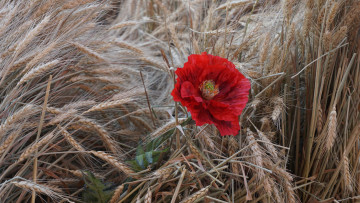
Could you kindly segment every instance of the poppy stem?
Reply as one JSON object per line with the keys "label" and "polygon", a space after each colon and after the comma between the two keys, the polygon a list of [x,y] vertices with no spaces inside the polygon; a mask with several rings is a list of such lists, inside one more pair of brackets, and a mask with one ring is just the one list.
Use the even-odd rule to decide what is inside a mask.
{"label": "poppy stem", "polygon": [[[179,132],[177,128],[175,128],[176,134],[176,149],[179,150],[180,148],[180,136]],[[175,118],[176,126],[180,125],[179,124],[178,117],[178,102],[175,101]],[[174,84],[174,88],[176,83],[175,75],[175,71],[173,70],[172,70]]]}

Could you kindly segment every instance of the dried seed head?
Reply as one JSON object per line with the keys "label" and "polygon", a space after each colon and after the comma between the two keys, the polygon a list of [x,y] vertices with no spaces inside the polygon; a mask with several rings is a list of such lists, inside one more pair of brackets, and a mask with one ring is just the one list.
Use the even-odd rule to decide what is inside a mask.
{"label": "dried seed head", "polygon": [[351,175],[350,170],[350,165],[348,155],[347,157],[345,153],[343,155],[343,160],[344,160],[342,169],[343,173],[343,176],[344,184],[346,187],[346,188],[349,192],[353,192],[353,188],[352,184],[353,184]]}
{"label": "dried seed head", "polygon": [[158,170],[154,172],[154,176],[156,176],[162,179],[165,179],[169,177],[174,170],[174,169],[170,167],[168,168],[164,168],[158,169]]}
{"label": "dried seed head", "polygon": [[114,203],[117,202],[117,201],[121,195],[123,191],[124,187],[124,184],[123,184],[119,186],[115,189],[115,190],[113,195],[110,201],[110,203]]}
{"label": "dried seed head", "polygon": [[327,151],[331,150],[331,149],[333,146],[334,145],[337,134],[337,117],[336,108],[335,105],[330,113],[329,120],[328,130],[327,133],[328,134],[326,142],[326,147]]}
{"label": "dried seed head", "polygon": [[326,30],[330,30],[331,28],[331,24],[332,24],[337,13],[339,8],[339,4],[338,2],[334,2],[331,7],[326,22]]}
{"label": "dried seed head", "polygon": [[152,201],[151,202],[152,198],[152,193],[149,187],[148,190],[147,194],[146,194],[144,199],[144,203],[151,203]]}
{"label": "dried seed head", "polygon": [[210,186],[206,186],[208,187],[203,188],[197,192],[192,195],[188,197],[179,203],[192,203],[199,199],[200,198],[204,196],[208,193]]}
{"label": "dried seed head", "polygon": [[318,107],[318,112],[317,127],[317,131],[319,135],[322,131],[324,124],[324,115],[320,104]]}
{"label": "dried seed head", "polygon": [[134,177],[134,173],[136,173],[127,166],[123,163],[118,160],[114,157],[104,152],[100,151],[89,151],[94,155],[102,159],[110,164],[114,166],[118,169],[126,174],[126,175]]}

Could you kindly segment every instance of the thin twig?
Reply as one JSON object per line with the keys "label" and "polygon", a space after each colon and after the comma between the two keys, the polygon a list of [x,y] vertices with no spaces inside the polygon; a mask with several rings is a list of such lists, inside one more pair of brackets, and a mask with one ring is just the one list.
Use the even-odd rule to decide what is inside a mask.
{"label": "thin twig", "polygon": [[[52,75],[50,75],[47,86],[46,91],[43,107],[42,111],[39,125],[35,142],[36,143],[38,142],[41,132],[44,121],[45,114],[46,110],[46,105],[47,107],[48,100],[51,84],[52,79]],[[33,181],[36,185],[37,175],[37,169],[38,157],[37,159],[38,148],[36,148],[34,154],[35,155],[34,158],[33,177]],[[34,189],[32,192],[32,197],[31,202],[34,203],[35,203],[36,193]]]}
{"label": "thin twig", "polygon": [[149,111],[154,127],[156,127],[155,121],[153,115],[151,108],[151,106],[149,100],[149,99],[146,88],[143,77],[141,70],[140,73],[141,78],[144,88],[145,94],[147,99],[147,103],[148,105]]}

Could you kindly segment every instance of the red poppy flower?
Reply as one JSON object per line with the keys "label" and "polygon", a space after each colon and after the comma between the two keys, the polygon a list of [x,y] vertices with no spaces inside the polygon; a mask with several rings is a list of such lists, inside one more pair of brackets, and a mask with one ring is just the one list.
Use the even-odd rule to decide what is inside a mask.
{"label": "red poppy flower", "polygon": [[226,59],[208,54],[205,52],[200,55],[193,54],[188,57],[188,62],[185,63],[183,68],[178,68],[175,72],[177,76],[177,82],[174,89],[171,94],[175,101],[181,102],[182,105],[187,107],[196,123],[196,125],[200,126],[207,123],[215,125],[219,130],[221,135],[236,135],[240,129],[239,122],[239,116],[246,105],[250,87],[250,83],[235,67],[235,65]]}

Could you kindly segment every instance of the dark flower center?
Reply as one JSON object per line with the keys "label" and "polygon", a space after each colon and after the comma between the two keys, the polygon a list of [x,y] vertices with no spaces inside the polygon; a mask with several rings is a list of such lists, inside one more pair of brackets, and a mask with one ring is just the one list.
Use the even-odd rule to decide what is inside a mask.
{"label": "dark flower center", "polygon": [[216,86],[215,83],[213,80],[206,80],[199,86],[201,93],[202,91],[202,97],[206,99],[206,100],[210,100],[211,99],[219,93],[219,89],[217,84]]}

